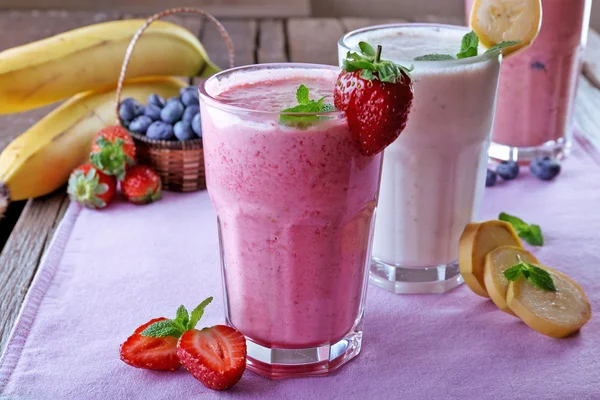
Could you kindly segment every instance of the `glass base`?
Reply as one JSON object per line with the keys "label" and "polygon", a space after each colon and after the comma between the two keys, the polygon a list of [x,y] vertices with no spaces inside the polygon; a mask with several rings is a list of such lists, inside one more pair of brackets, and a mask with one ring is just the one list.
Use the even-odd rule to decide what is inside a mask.
{"label": "glass base", "polygon": [[396,294],[415,294],[444,293],[450,291],[464,282],[459,270],[458,263],[453,263],[422,268],[413,268],[387,264],[377,259],[373,259],[370,270],[370,282],[374,285]]}
{"label": "glass base", "polygon": [[247,368],[252,371],[271,379],[275,379],[312,376],[326,375],[331,373],[355,357],[360,353],[362,341],[362,316],[360,321],[352,331],[339,341],[333,344],[326,344],[318,347],[298,349],[288,349],[272,347],[266,347],[246,337],[247,349]]}
{"label": "glass base", "polygon": [[539,146],[529,147],[514,147],[492,142],[488,153],[490,158],[500,161],[513,161],[524,164],[529,164],[536,156],[548,156],[555,157],[559,159],[563,159],[569,154],[571,147],[571,142],[561,138],[561,139],[549,141]]}

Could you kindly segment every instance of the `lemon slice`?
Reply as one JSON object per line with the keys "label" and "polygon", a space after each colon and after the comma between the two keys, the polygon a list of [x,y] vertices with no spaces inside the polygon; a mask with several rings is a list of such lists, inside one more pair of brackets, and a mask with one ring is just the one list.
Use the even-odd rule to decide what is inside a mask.
{"label": "lemon slice", "polygon": [[471,28],[478,36],[483,45],[490,48],[502,42],[519,41],[519,43],[501,50],[504,58],[530,46],[537,36],[540,30],[542,21],[542,7],[541,0],[475,0],[471,10],[470,23]]}
{"label": "lemon slice", "polygon": [[484,281],[487,292],[492,300],[500,310],[512,315],[515,315],[506,302],[506,298],[509,282],[504,275],[504,271],[519,263],[520,260],[527,263],[539,265],[539,261],[528,251],[522,248],[515,246],[502,246],[493,250],[486,255],[484,270]]}
{"label": "lemon slice", "polygon": [[512,226],[507,222],[496,220],[492,220],[481,223],[474,223],[468,224],[463,232],[459,241],[459,253],[458,258],[460,271],[463,278],[468,287],[475,293],[483,297],[490,297],[484,283],[484,267],[486,255],[493,250],[502,246],[514,246],[522,248],[521,242]]}
{"label": "lemon slice", "polygon": [[511,310],[528,326],[542,334],[556,338],[566,337],[576,332],[589,321],[592,315],[590,303],[586,295],[580,286],[561,272],[543,267],[551,275],[557,290],[553,291],[546,291],[536,287],[521,276],[515,281],[509,283],[506,301]]}

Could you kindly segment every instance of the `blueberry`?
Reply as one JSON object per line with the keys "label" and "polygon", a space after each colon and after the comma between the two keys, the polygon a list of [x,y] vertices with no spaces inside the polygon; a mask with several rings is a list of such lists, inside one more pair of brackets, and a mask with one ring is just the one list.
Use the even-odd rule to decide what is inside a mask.
{"label": "blueberry", "polygon": [[512,180],[516,178],[519,174],[519,165],[514,161],[502,161],[497,167],[496,171],[499,176],[505,180]]}
{"label": "blueberry", "polygon": [[191,123],[195,115],[199,113],[199,106],[197,105],[191,105],[187,107],[186,108],[182,117],[182,120]]}
{"label": "blueberry", "polygon": [[148,98],[147,103],[148,105],[152,105],[157,107],[162,109],[165,105],[165,101],[163,97],[157,94],[151,94]]}
{"label": "blueberry", "polygon": [[190,123],[185,121],[178,121],[174,126],[174,133],[177,138],[181,141],[189,140],[192,139],[197,138],[193,131]]}
{"label": "blueberry", "polygon": [[548,156],[538,156],[532,161],[530,165],[530,169],[531,173],[539,179],[544,180],[551,180],[559,174],[561,170],[561,166],[559,161],[555,158]]}
{"label": "blueberry", "polygon": [[132,121],[136,117],[144,114],[144,106],[132,98],[125,98],[121,103],[119,107],[119,114],[121,121],[128,123]]}
{"label": "blueberry", "polygon": [[191,124],[194,132],[198,137],[202,138],[202,133],[201,118],[200,113],[199,113],[194,116],[194,117]]}
{"label": "blueberry", "polygon": [[161,120],[168,123],[173,124],[181,119],[184,112],[184,106],[179,102],[171,101],[173,102],[168,102],[165,106],[161,111]]}
{"label": "blueberry", "polygon": [[188,90],[184,91],[181,95],[181,100],[185,106],[199,105],[199,97],[197,92],[194,88],[194,90]]}
{"label": "blueberry", "polygon": [[151,118],[145,115],[142,115],[137,117],[130,123],[129,128],[130,131],[138,133],[145,134],[148,128],[152,123],[153,122]]}
{"label": "blueberry", "polygon": [[153,121],[160,120],[161,114],[161,108],[155,105],[150,104],[146,106],[146,107],[144,115],[149,116],[152,120]]}
{"label": "blueberry", "polygon": [[154,121],[148,128],[146,133],[147,137],[151,139],[162,140],[170,140],[174,138],[173,125],[169,124],[162,121]]}
{"label": "blueberry", "polygon": [[486,183],[486,187],[491,187],[495,185],[497,180],[497,176],[496,172],[490,169],[487,169]]}
{"label": "blueberry", "polygon": [[179,96],[175,96],[168,99],[167,100],[165,105],[174,102],[179,103],[183,105],[183,103],[181,103],[181,98]]}

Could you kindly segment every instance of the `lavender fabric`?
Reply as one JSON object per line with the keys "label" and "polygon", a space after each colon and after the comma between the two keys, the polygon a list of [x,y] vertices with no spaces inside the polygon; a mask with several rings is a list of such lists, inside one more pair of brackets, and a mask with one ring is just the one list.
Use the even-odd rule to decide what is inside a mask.
{"label": "lavender fabric", "polygon": [[[475,295],[464,285],[446,295],[394,295],[372,286],[369,290],[362,354],[332,376],[273,381],[247,371],[241,381],[226,394],[210,391],[182,369],[174,373],[146,371],[129,367],[119,360],[119,345],[139,324],[158,316],[172,317],[179,303],[192,307],[209,295],[215,296],[200,325],[224,323],[215,217],[206,192],[190,194],[166,194],[163,201],[143,208],[122,202],[99,213],[71,205],[37,273],[0,364],[0,399],[52,399],[317,399],[600,399],[600,318],[596,315],[577,336],[559,341],[538,334],[515,318],[497,310],[491,302]],[[600,305],[600,156],[580,140],[556,182],[541,182],[528,175],[486,190],[481,217],[488,220],[504,210],[542,226],[547,244],[533,252],[544,262],[572,276],[586,291],[596,313]]]}

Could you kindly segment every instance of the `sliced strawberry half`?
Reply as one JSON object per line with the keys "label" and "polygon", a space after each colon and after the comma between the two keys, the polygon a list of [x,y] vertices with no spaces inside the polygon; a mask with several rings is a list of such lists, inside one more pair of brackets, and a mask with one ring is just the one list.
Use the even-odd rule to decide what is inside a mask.
{"label": "sliced strawberry half", "polygon": [[217,325],[212,327],[199,330],[194,329],[186,332],[182,335],[177,346],[177,354],[183,366],[197,379],[210,389],[219,390],[227,389],[239,381],[246,368],[246,342],[244,336],[238,331],[230,327],[222,325]]}
{"label": "sliced strawberry half", "polygon": [[155,337],[143,336],[141,333],[149,326],[160,321],[167,320],[167,318],[162,317],[153,319],[137,328],[134,332],[120,347],[120,354],[121,360],[133,367],[156,370],[168,370],[173,371],[177,369],[180,365],[179,359],[177,355],[177,344],[178,338],[173,336]]}

